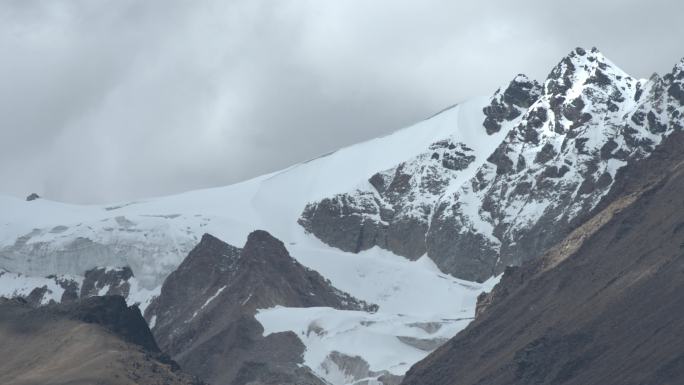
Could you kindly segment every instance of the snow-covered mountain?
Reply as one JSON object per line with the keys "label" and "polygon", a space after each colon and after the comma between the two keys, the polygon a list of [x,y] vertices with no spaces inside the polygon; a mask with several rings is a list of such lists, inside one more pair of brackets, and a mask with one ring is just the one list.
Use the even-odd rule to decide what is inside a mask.
{"label": "snow-covered mountain", "polygon": [[560,243],[538,258],[508,269],[493,291],[484,296],[475,321],[450,341],[411,368],[400,385],[528,385],[684,384],[684,367],[681,356],[684,351],[684,309],[677,305],[684,301],[684,214],[682,210],[684,185],[684,132],[678,131],[666,138],[649,158],[621,169],[610,194],[612,199]]}
{"label": "snow-covered mountain", "polygon": [[[367,303],[379,305],[376,312],[324,307],[271,307],[257,309],[255,316],[266,334],[293,331],[305,346],[303,361],[317,376],[336,385],[365,379],[372,383],[385,374],[399,376],[438,345],[465,327],[474,315],[477,295],[490,289],[505,267],[536,256],[563,238],[607,196],[621,167],[648,157],[662,138],[681,128],[684,99],[684,61],[666,76],[642,80],[631,78],[596,50],[577,49],[561,60],[542,84],[520,75],[489,97],[473,99],[390,135],[361,143],[277,172],[234,185],[157,198],[100,206],[77,206],[40,199],[29,201],[0,196],[0,288],[0,295],[31,296],[36,304],[108,292],[126,294],[129,303],[139,303],[143,312],[157,295],[168,277],[207,233],[239,248],[253,231],[262,228],[283,242],[292,258],[330,280],[331,286]],[[199,305],[224,293],[210,290],[207,298],[196,298]],[[148,312],[151,326],[161,321]]]}
{"label": "snow-covered mountain", "polygon": [[664,137],[682,127],[682,62],[664,78],[655,76],[648,80],[637,80],[626,74],[595,49],[588,51],[578,48],[560,61],[542,85],[521,76],[516,77],[507,87],[496,92],[484,110],[486,118],[477,120],[479,137],[468,137],[458,130],[447,138],[433,143],[424,153],[370,177],[366,184],[310,204],[303,211],[300,222],[306,229],[328,244],[343,250],[356,251],[378,246],[409,258],[416,258],[426,253],[443,271],[464,279],[481,281],[501,272],[507,265],[517,265],[556,243],[599,203],[611,188],[617,171],[629,162],[647,157]]}
{"label": "snow-covered mountain", "polygon": [[[434,142],[461,132],[475,150],[484,147],[489,137],[480,129],[487,98],[479,98],[462,104],[429,119],[385,137],[358,144],[284,170],[231,186],[195,191],[172,196],[99,206],[72,205],[41,199],[26,201],[11,197],[0,197],[0,267],[8,271],[0,277],[1,295],[28,295],[37,287],[47,286],[39,302],[61,299],[65,290],[55,280],[67,279],[80,287],[85,271],[100,267],[115,269],[129,266],[133,274],[128,297],[130,303],[139,303],[142,311],[159,292],[166,277],[176,269],[206,232],[232,245],[242,246],[253,229],[264,229],[283,242],[293,258],[331,281],[334,287],[380,308],[374,313],[312,307],[306,315],[298,309],[279,307],[261,310],[258,315],[268,333],[290,328],[300,337],[310,324],[319,324],[325,333],[311,334],[303,340],[307,347],[306,362],[317,374],[336,383],[344,383],[353,376],[345,373],[328,356],[335,351],[345,356],[361,358],[373,373],[385,371],[400,376],[415,362],[428,354],[431,348],[417,347],[414,340],[444,340],[462,329],[474,315],[476,299],[481,292],[490,289],[495,280],[482,284],[457,279],[441,272],[429,258],[410,260],[378,247],[354,254],[332,248],[305,231],[297,222],[302,210],[307,204],[367,182],[369,176],[422,153]],[[486,157],[486,150],[482,150],[481,161]]]}

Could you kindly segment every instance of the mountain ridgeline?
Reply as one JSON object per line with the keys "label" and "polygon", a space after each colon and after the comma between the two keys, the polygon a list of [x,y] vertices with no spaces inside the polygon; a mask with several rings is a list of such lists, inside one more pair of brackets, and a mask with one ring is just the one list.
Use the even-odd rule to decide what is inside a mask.
{"label": "mountain ridgeline", "polygon": [[[22,357],[30,357],[44,346],[65,350],[76,359],[93,355],[85,381],[105,377],[118,379],[110,383],[196,383],[194,376],[215,385],[346,385],[605,384],[684,384],[681,304],[684,282],[682,271],[682,174],[684,135],[684,59],[667,75],[636,80],[597,51],[577,48],[561,59],[542,83],[520,74],[489,97],[472,99],[388,136],[354,145],[284,170],[229,186],[107,206],[76,206],[40,199],[26,201],[0,196],[0,296],[20,298],[0,302],[0,334],[14,344],[0,350],[4,373],[21,374],[23,361],[11,359],[16,346]],[[34,367],[64,367],[64,362],[41,351]],[[26,319],[38,343],[28,343],[21,324]],[[55,338],[51,326],[69,338]],[[103,352],[92,341],[114,348]]]}
{"label": "mountain ridgeline", "polygon": [[[665,78],[655,75],[648,80],[637,80],[620,70],[595,49],[589,51],[579,48],[560,61],[542,85],[522,75],[515,78],[508,86],[497,91],[484,109],[482,128],[489,136],[504,131],[505,135],[494,151],[478,164],[467,145],[447,139],[436,142],[422,154],[371,176],[366,186],[311,203],[304,209],[299,222],[306,230],[333,247],[355,252],[378,246],[412,259],[426,254],[444,271],[461,278],[481,281],[542,252],[559,241],[597,206],[613,185],[617,170],[629,163],[648,157],[663,138],[682,128],[682,106],[684,102],[684,64],[680,63]],[[464,182],[458,175],[470,173]]]}

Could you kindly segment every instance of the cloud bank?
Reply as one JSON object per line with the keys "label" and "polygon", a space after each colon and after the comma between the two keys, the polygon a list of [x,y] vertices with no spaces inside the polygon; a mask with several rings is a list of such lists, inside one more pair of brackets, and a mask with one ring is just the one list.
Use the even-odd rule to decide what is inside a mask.
{"label": "cloud bank", "polygon": [[623,0],[557,2],[541,1],[360,1],[282,1],[248,0],[220,1],[32,1],[12,0],[0,2],[0,193],[22,196],[34,191],[54,200],[84,203],[118,201],[228,184],[273,171],[349,144],[385,134],[426,117],[447,106],[475,96],[488,95],[520,72],[541,80],[558,60],[576,46],[597,46],[618,65],[635,76],[648,77],[653,72],[667,72],[683,55],[684,23],[680,23],[684,2]]}

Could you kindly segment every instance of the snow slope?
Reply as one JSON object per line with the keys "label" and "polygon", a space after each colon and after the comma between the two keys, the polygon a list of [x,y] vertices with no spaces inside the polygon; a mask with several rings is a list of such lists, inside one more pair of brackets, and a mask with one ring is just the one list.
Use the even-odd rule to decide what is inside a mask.
{"label": "snow slope", "polygon": [[[243,244],[249,232],[258,229],[267,230],[286,244],[292,256],[332,281],[333,285],[359,298],[379,305],[379,312],[371,314],[323,309],[265,309],[258,315],[268,333],[284,330],[296,330],[307,347],[306,363],[322,376],[338,384],[347,381],[332,374],[331,363],[321,366],[332,350],[363,357],[373,370],[401,374],[429,352],[400,341],[399,337],[446,339],[464,327],[473,315],[477,295],[492,285],[466,282],[441,273],[428,258],[411,261],[376,247],[358,254],[348,253],[329,247],[305,232],[296,222],[306,203],[340,192],[364,186],[371,175],[424,152],[434,142],[450,137],[474,149],[476,160],[468,172],[483,162],[506,133],[488,137],[482,128],[483,108],[488,100],[481,98],[456,106],[422,122],[389,135],[349,147],[278,172],[226,187],[194,191],[177,195],[102,206],[79,206],[40,199],[29,202],[10,197],[0,197],[0,267],[17,274],[40,277],[52,274],[82,275],[85,270],[98,266],[130,266],[138,282],[129,295],[129,302],[148,303],[167,275],[175,269],[204,233],[209,233],[234,245]],[[16,281],[7,276],[0,283],[0,295],[22,292]],[[327,333],[325,338],[301,335],[302,331],[316,320]],[[439,323],[439,331],[433,336],[414,325]]]}
{"label": "snow slope", "polygon": [[[433,287],[424,287],[425,291],[413,295],[407,302],[419,304],[421,297],[428,301],[424,308],[405,313],[383,310],[372,314],[358,311],[338,310],[330,308],[294,308],[278,307],[261,310],[256,318],[265,327],[264,335],[293,330],[307,347],[304,357],[305,363],[324,379],[334,384],[352,383],[362,378],[377,378],[382,371],[395,375],[402,375],[416,362],[426,357],[432,350],[467,326],[474,316],[477,295],[483,291],[489,291],[499,281],[496,277],[482,284],[472,284],[441,275],[445,283],[441,288],[438,281]],[[346,373],[330,357],[332,351],[350,357],[360,357],[369,365],[369,370],[378,374]],[[443,303],[437,304],[437,299],[428,297],[434,292],[452,292],[451,298],[438,298]],[[417,344],[411,344],[409,340],[418,340]],[[402,298],[400,292],[394,298]]]}
{"label": "snow slope", "polygon": [[[521,75],[491,98],[474,99],[393,134],[351,146],[271,174],[229,186],[104,206],[80,206],[42,200],[27,202],[11,197],[0,197],[0,270],[0,295],[25,294],[42,283],[50,293],[42,301],[57,300],[61,292],[46,275],[73,276],[76,283],[85,271],[97,266],[130,267],[136,277],[127,300],[145,305],[205,232],[234,245],[242,245],[250,232],[262,228],[284,242],[293,258],[331,280],[333,285],[360,299],[380,306],[374,314],[320,308],[300,309],[261,309],[257,316],[267,333],[293,330],[306,344],[305,363],[323,378],[336,385],[367,379],[373,384],[383,373],[399,375],[433,348],[435,344],[457,333],[473,315],[477,295],[496,280],[479,284],[456,279],[437,268],[471,279],[484,279],[512,264],[517,264],[563,238],[579,215],[590,212],[610,189],[619,169],[627,162],[647,158],[663,137],[684,127],[684,60],[663,78],[653,77],[649,81],[631,78],[594,49],[588,52],[579,47],[559,63],[542,86]],[[396,231],[390,236],[368,237],[391,244],[365,243],[364,232]],[[355,220],[359,234],[340,230],[349,218]],[[352,235],[340,240],[340,233]],[[337,217],[324,217],[332,211]]]}
{"label": "snow slope", "polygon": [[489,155],[486,162],[470,162],[470,143],[462,147],[458,139],[436,143],[425,153],[372,176],[365,188],[342,191],[310,204],[303,210],[300,224],[326,244],[348,251],[358,251],[377,246],[411,259],[427,254],[443,271],[464,279],[481,281],[534,257],[561,240],[608,195],[621,168],[631,162],[637,162],[649,156],[664,138],[684,126],[684,74],[681,63],[662,78],[654,76],[649,80],[636,80],[616,66],[595,48],[588,51],[578,47],[559,62],[542,84],[521,75],[497,91],[483,112],[486,117],[482,125],[492,140],[503,139]]}

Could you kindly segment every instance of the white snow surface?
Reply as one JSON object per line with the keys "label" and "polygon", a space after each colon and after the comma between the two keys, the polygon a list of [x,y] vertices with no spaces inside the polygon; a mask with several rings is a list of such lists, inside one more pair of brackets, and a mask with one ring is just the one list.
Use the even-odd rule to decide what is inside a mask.
{"label": "white snow surface", "polygon": [[[294,331],[307,347],[304,356],[305,363],[321,377],[333,384],[350,383],[360,380],[357,378],[340,376],[340,370],[331,370],[332,362],[326,360],[331,352],[335,351],[351,357],[360,357],[368,363],[371,371],[377,372],[384,371],[401,376],[416,362],[428,355],[429,351],[419,349],[400,340],[399,336],[426,340],[447,340],[467,326],[474,316],[477,295],[484,291],[488,291],[498,282],[498,278],[493,278],[482,284],[474,284],[461,281],[442,275],[438,275],[445,282],[433,281],[433,287],[425,287],[425,291],[409,299],[410,304],[416,305],[422,296],[429,304],[419,311],[411,311],[406,313],[382,310],[374,314],[358,311],[338,310],[324,307],[306,308],[289,308],[277,306],[273,308],[260,310],[256,317],[264,328],[264,335],[287,331]],[[429,298],[432,293],[451,292],[451,298],[441,298],[442,304],[436,304],[437,299]],[[436,331],[427,330],[420,325],[435,324]],[[438,306],[432,308],[432,312],[427,308],[434,304]]]}
{"label": "white snow surface", "polygon": [[[229,186],[188,192],[171,196],[107,205],[75,205],[40,199],[28,202],[14,197],[0,196],[0,256],[0,267],[13,272],[42,276],[50,274],[81,274],[89,268],[101,266],[130,266],[142,286],[151,290],[158,286],[169,273],[174,270],[204,233],[209,233],[235,246],[241,246],[250,232],[256,229],[264,229],[283,241],[295,258],[310,261],[306,254],[319,250],[325,253],[340,253],[317,242],[312,242],[296,222],[306,204],[343,191],[367,184],[367,179],[377,171],[387,169],[426,150],[431,143],[452,136],[479,152],[480,158],[486,158],[496,141],[486,135],[481,125],[483,118],[482,109],[488,98],[480,98],[449,109],[429,119],[384,137],[357,144],[283,170]],[[73,260],[79,249],[89,250],[93,246],[72,245],[79,237],[110,247],[110,253],[86,253],[76,256],[78,263]],[[19,258],[7,251],[12,247],[26,258]],[[19,237],[26,237],[23,247],[17,246]],[[66,250],[71,258],[62,257]],[[390,256],[399,262],[404,259]]]}
{"label": "white snow surface", "polygon": [[5,297],[9,298],[16,297],[25,297],[29,295],[33,289],[38,288],[46,287],[47,289],[40,301],[42,305],[52,302],[60,302],[65,289],[58,284],[57,280],[64,280],[68,281],[72,280],[80,286],[82,282],[82,278],[78,276],[60,276],[52,278],[36,277],[5,271],[0,269],[0,297]]}
{"label": "white snow surface", "polygon": [[[40,199],[28,202],[12,197],[0,196],[0,267],[14,272],[0,277],[0,294],[20,290],[17,275],[45,276],[49,274],[81,275],[88,269],[98,266],[130,266],[136,279],[128,299],[129,303],[139,302],[143,309],[158,292],[165,277],[176,268],[205,232],[236,246],[242,246],[251,230],[264,229],[283,241],[294,258],[331,280],[332,284],[358,298],[380,306],[375,314],[321,308],[299,309],[278,308],[261,310],[257,316],[267,333],[288,330],[296,331],[306,346],[305,363],[324,378],[330,378],[330,372],[321,369],[321,363],[332,350],[362,357],[374,371],[384,370],[402,375],[410,366],[429,353],[399,341],[398,336],[421,338],[448,338],[466,326],[473,314],[477,295],[491,287],[494,281],[480,284],[459,280],[442,273],[427,257],[411,261],[376,247],[358,254],[348,253],[329,247],[305,232],[296,222],[307,203],[366,185],[370,176],[426,151],[432,143],[450,137],[474,149],[477,160],[464,174],[464,179],[484,161],[506,132],[489,137],[482,126],[484,108],[489,98],[480,98],[458,105],[422,122],[384,137],[357,144],[277,172],[225,187],[193,191],[171,196],[107,205],[75,205]],[[412,323],[441,323],[441,328],[432,336]],[[322,336],[305,332],[313,322],[327,332]],[[55,297],[62,294],[50,285]]]}
{"label": "white snow surface", "polygon": [[192,318],[193,319],[197,316],[199,312],[200,312],[210,303],[227,287],[225,285],[217,290],[215,294],[208,298],[205,302],[198,310],[193,313]]}

